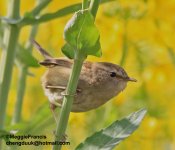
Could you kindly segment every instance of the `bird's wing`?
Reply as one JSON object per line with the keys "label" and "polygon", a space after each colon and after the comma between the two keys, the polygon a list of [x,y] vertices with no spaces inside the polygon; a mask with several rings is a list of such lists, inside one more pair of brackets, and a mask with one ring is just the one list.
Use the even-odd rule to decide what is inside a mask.
{"label": "bird's wing", "polygon": [[71,68],[73,63],[72,62],[71,60],[64,58],[48,58],[50,59],[46,59],[38,63],[40,64],[47,67],[52,66],[62,66],[67,68]]}
{"label": "bird's wing", "polygon": [[[66,87],[64,86],[57,86],[47,85],[46,88],[49,89],[57,89],[65,91],[66,89]],[[82,90],[77,88],[76,92],[79,93],[77,92],[82,92],[80,91]]]}

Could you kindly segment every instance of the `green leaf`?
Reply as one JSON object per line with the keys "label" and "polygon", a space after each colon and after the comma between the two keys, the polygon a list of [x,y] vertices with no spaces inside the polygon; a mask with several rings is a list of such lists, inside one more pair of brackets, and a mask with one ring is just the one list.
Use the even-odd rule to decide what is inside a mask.
{"label": "green leaf", "polygon": [[[89,55],[93,55],[99,57],[103,56],[102,55],[101,47],[100,44],[99,39],[96,44],[94,44],[96,45],[92,47],[87,50],[87,52]],[[72,47],[68,44],[67,43],[62,47],[61,51],[62,49],[63,54],[67,56],[68,58],[73,59],[74,58],[75,52],[73,48],[74,47]],[[96,53],[93,52],[96,51]]]}
{"label": "green leaf", "polygon": [[61,49],[64,55],[66,55],[68,58],[73,59],[74,57],[74,50],[70,45],[66,43]]}
{"label": "green leaf", "polygon": [[39,67],[38,61],[34,58],[30,52],[23,47],[21,46],[19,46],[17,50],[16,57],[19,65],[24,65],[30,67]]}
{"label": "green leaf", "polygon": [[[100,51],[99,32],[97,28],[94,23],[94,19],[90,12],[87,10],[81,10],[77,12],[73,15],[73,16],[69,21],[66,26],[64,32],[64,37],[67,42],[75,51],[75,52],[80,50],[84,52],[87,55],[100,55]],[[70,55],[72,54],[67,54]],[[67,50],[66,52],[68,52]]]}
{"label": "green leaf", "polygon": [[85,142],[77,146],[76,150],[100,150],[110,150],[112,149],[123,140],[129,136],[137,129],[142,120],[146,113],[146,111],[147,110],[144,109],[140,110],[131,114],[125,118],[121,119],[123,120],[116,121],[106,128],[101,130],[102,131],[97,132],[91,136],[86,139]]}
{"label": "green leaf", "polygon": [[95,55],[93,56],[101,57],[102,55],[101,47],[100,42],[100,40],[98,39],[95,45],[91,47],[87,50],[87,53],[90,55]]}

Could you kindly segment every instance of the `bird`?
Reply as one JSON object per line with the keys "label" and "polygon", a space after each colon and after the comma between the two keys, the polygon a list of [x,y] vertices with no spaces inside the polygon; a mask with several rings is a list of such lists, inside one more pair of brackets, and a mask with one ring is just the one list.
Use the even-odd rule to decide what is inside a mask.
{"label": "bird", "polygon": [[[72,105],[71,112],[84,112],[92,110],[97,108],[104,104],[114,97],[115,97],[126,88],[128,82],[136,82],[137,80],[128,76],[127,72],[119,65],[108,62],[96,62],[84,61],[81,72],[79,78],[77,87],[76,92],[74,96],[74,100]],[[66,58],[54,58],[34,40],[32,40],[34,47],[41,53],[45,60],[39,62],[39,64],[46,67],[47,69],[41,79],[42,86],[45,94],[48,98],[52,109],[62,106],[63,101],[63,97],[65,96],[66,89],[71,72],[74,61],[70,59]]]}

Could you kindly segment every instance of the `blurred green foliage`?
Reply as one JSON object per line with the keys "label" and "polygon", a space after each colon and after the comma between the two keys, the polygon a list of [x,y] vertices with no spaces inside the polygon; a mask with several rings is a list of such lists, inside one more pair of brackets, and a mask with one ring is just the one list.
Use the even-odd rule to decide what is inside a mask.
{"label": "blurred green foliage", "polygon": [[[119,145],[118,150],[125,150],[129,149],[136,150],[165,150],[175,150],[175,120],[174,115],[175,111],[174,107],[175,103],[174,94],[175,77],[174,59],[175,47],[174,43],[175,39],[174,30],[175,23],[174,18],[175,4],[175,0],[169,0],[165,1],[161,0],[134,0],[130,1],[126,0],[119,0],[110,4],[100,5],[100,10],[97,16],[97,23],[101,36],[100,41],[102,45],[103,54],[102,58],[88,57],[88,60],[95,61],[107,61],[119,64],[123,55],[124,34],[126,34],[128,47],[123,66],[129,75],[138,79],[137,84],[129,84],[126,90],[117,97],[98,109],[83,113],[72,113],[67,133],[71,142],[71,146],[65,146],[64,149],[74,149],[76,145],[96,131],[109,125],[115,120],[142,107],[148,108],[148,113],[141,126],[134,135]],[[46,68],[31,68],[30,71],[36,76],[28,78],[26,93],[24,100],[24,105],[22,113],[23,121],[15,126],[10,125],[15,102],[17,82],[16,82],[18,70],[15,66],[14,74],[9,96],[6,126],[7,124],[7,131],[18,129],[20,127],[24,133],[30,132],[33,134],[45,134],[49,140],[53,140],[53,130],[56,126],[50,112],[47,100],[43,93],[40,83],[40,79]],[[39,28],[37,39],[42,46],[47,48],[57,57],[63,56],[60,49],[64,42],[62,37],[64,27],[70,16],[69,16],[42,24]],[[71,1],[67,0],[63,1],[58,1],[54,0],[44,12],[53,12],[59,9],[79,1],[75,0]],[[33,9],[35,0],[27,1],[21,0],[21,15]],[[31,27],[27,26],[22,31],[20,37],[20,43],[27,42]],[[0,0],[0,16],[6,16],[5,1]],[[41,57],[34,51],[35,58],[41,59]],[[44,150],[51,149],[47,145]],[[0,34],[4,30],[1,27]]]}

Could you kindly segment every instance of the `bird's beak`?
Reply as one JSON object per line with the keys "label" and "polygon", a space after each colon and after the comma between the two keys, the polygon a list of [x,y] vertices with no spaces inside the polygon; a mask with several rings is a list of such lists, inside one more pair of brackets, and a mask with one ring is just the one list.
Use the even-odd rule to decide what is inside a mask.
{"label": "bird's beak", "polygon": [[128,76],[127,81],[136,82],[137,82],[137,80],[133,78],[129,77]]}

